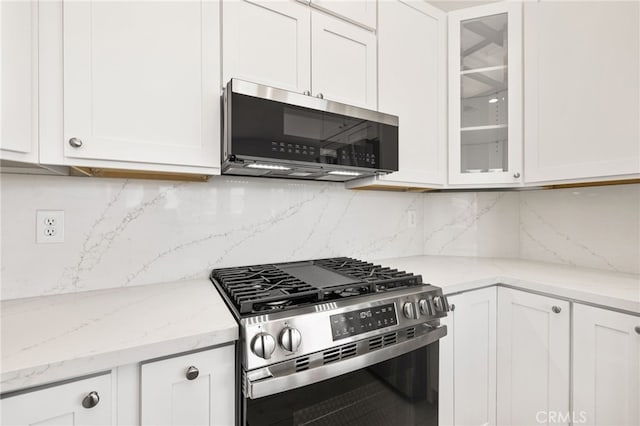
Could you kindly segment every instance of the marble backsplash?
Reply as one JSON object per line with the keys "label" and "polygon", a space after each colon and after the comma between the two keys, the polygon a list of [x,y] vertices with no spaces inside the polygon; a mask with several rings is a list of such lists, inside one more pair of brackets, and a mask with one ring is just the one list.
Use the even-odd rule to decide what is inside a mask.
{"label": "marble backsplash", "polygon": [[520,192],[520,258],[589,267],[629,273],[640,273],[640,184],[533,191]]}
{"label": "marble backsplash", "polygon": [[[5,299],[133,285],[208,276],[211,268],[335,256],[349,256],[372,259],[423,254],[423,194],[393,193],[369,191],[347,191],[341,183],[232,178],[218,178],[206,183],[181,183],[154,181],[16,175],[1,175],[2,217],[2,287],[0,297]],[[35,214],[38,209],[65,210],[65,242],[60,244],[35,244]],[[409,226],[408,213],[415,210],[415,226]]]}
{"label": "marble backsplash", "polygon": [[458,192],[456,193],[445,193],[427,194],[424,199],[424,255],[434,255],[494,257],[519,257],[519,192]]}
{"label": "marble backsplash", "polygon": [[[425,194],[346,190],[339,183],[221,177],[206,183],[181,183],[157,181],[16,175],[2,174],[0,180],[2,241],[0,298],[5,299],[152,283],[207,276],[211,268],[332,256],[352,256],[370,260],[423,254],[492,257],[516,257],[627,272],[640,273],[640,185],[520,192],[465,192]],[[65,210],[65,242],[61,244],[35,244],[35,215],[37,209]],[[415,211],[415,226],[409,226],[409,211]]]}

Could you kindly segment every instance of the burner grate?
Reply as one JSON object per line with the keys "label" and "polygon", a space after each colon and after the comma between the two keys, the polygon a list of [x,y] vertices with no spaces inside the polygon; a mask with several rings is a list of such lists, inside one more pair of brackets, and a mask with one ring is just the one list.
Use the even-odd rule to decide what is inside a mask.
{"label": "burner grate", "polygon": [[230,302],[234,304],[240,315],[288,309],[314,303],[364,295],[423,284],[421,276],[346,257],[311,260],[309,263],[349,278],[350,282],[327,285],[323,282],[310,284],[283,270],[292,271],[284,266],[291,268],[291,264],[270,264],[216,269],[212,271],[211,277],[228,296]]}
{"label": "burner grate", "polygon": [[375,286],[375,291],[383,291],[391,289],[414,286],[422,284],[422,278],[413,274],[359,260],[346,257],[323,259],[314,261],[315,264],[323,266],[327,268],[356,278]]}
{"label": "burner grate", "polygon": [[297,305],[316,302],[320,300],[320,293],[318,289],[280,270],[273,265],[258,265],[248,267],[216,269],[212,273],[212,278],[217,280],[237,306],[241,314],[248,313],[281,309],[293,304]]}

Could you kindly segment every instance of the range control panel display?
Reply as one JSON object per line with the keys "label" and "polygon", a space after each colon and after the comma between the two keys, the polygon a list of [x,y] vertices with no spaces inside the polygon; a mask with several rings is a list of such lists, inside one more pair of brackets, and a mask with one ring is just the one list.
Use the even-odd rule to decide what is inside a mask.
{"label": "range control panel display", "polygon": [[358,310],[330,316],[333,341],[345,338],[390,326],[397,325],[397,320],[395,307],[394,303],[370,308]]}

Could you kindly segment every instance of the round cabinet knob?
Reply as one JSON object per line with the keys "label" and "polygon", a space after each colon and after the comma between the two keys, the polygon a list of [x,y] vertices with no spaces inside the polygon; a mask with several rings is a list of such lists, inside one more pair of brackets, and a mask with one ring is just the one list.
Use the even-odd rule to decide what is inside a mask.
{"label": "round cabinet knob", "polygon": [[405,302],[403,306],[403,312],[404,316],[408,319],[417,319],[417,314],[414,303],[410,302]]}
{"label": "round cabinet knob", "polygon": [[265,359],[270,359],[271,356],[275,349],[275,339],[270,334],[266,333],[258,333],[254,338],[251,344],[251,349],[254,354],[259,357]]}
{"label": "round cabinet knob", "polygon": [[635,326],[634,330],[635,330],[636,333],[640,335],[640,326]]}
{"label": "round cabinet knob", "polygon": [[303,95],[310,96],[311,96],[311,91],[307,90],[306,89],[303,93]]}
{"label": "round cabinet knob", "polygon": [[81,147],[83,143],[81,139],[77,138],[74,137],[74,138],[69,139],[69,145],[74,148],[79,148]]}
{"label": "round cabinet knob", "polygon": [[186,378],[189,380],[193,380],[197,378],[199,374],[199,369],[194,366],[189,366],[186,373]]}
{"label": "round cabinet knob", "polygon": [[82,406],[85,408],[89,409],[94,407],[99,403],[100,399],[100,398],[97,392],[93,391],[87,395],[83,398],[82,402]]}
{"label": "round cabinet knob", "polygon": [[450,307],[451,312],[455,311],[455,304],[451,304]]}
{"label": "round cabinet knob", "polygon": [[558,306],[553,306],[552,309],[553,312],[557,314],[561,312],[561,308]]}
{"label": "round cabinet knob", "polygon": [[521,176],[519,172],[515,172],[517,173],[514,173],[513,177],[517,179],[521,177],[519,176]]}
{"label": "round cabinet knob", "polygon": [[296,352],[301,344],[301,334],[298,329],[289,327],[285,327],[281,333],[279,338],[280,342],[280,346],[285,350],[289,352]]}
{"label": "round cabinet knob", "polygon": [[321,99],[325,98],[324,97],[322,93],[318,93],[316,96],[317,98]]}

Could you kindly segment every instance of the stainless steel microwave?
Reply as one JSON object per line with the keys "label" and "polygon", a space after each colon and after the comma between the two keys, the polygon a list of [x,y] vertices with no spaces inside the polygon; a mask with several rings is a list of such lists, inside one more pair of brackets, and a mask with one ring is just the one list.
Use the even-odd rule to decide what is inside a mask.
{"label": "stainless steel microwave", "polygon": [[222,173],[230,175],[257,176],[336,181],[345,181],[357,178],[393,172],[398,170],[398,117],[375,111],[239,80],[233,79],[227,84],[223,97]]}

